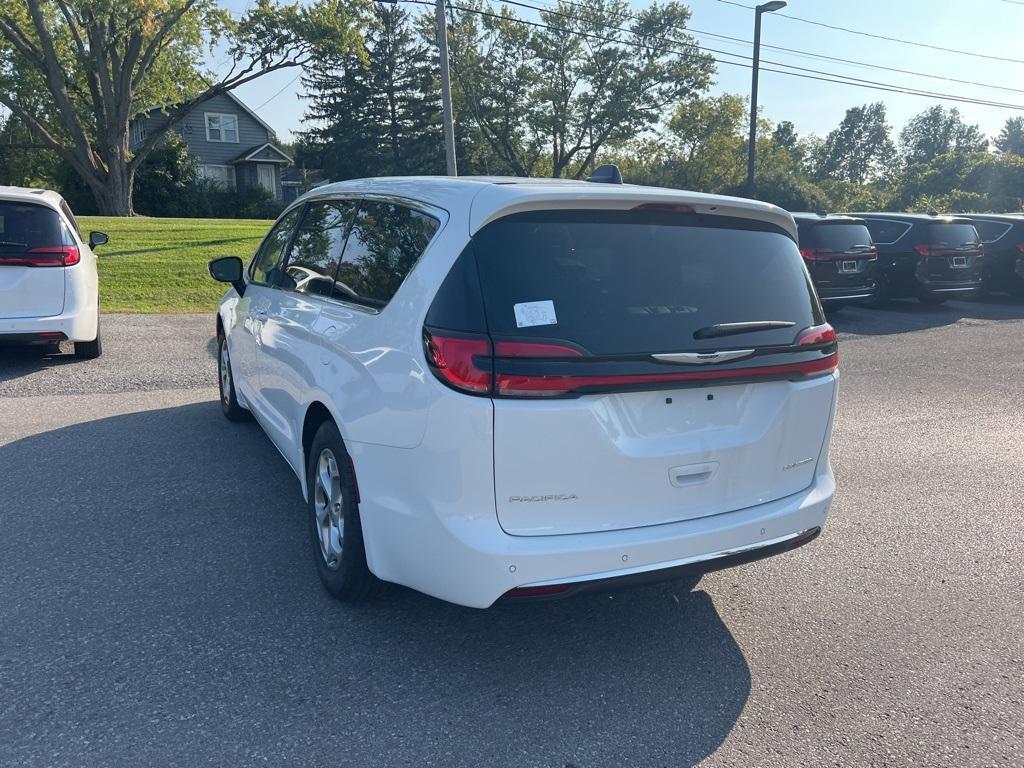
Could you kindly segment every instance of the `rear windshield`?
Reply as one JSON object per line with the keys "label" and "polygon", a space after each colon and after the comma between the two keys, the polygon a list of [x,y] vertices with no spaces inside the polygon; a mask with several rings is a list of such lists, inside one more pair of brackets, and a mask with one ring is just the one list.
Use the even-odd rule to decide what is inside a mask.
{"label": "rear windshield", "polygon": [[23,253],[29,250],[41,247],[67,245],[72,244],[66,238],[65,229],[60,217],[53,209],[40,205],[0,201],[0,253]]}
{"label": "rear windshield", "polygon": [[977,232],[973,224],[949,223],[930,223],[928,227],[929,244],[953,248],[973,244],[977,244],[979,240]]}
{"label": "rear windshield", "polygon": [[[493,336],[564,340],[579,345],[595,356],[792,343],[798,331],[823,321],[796,244],[784,231],[758,222],[715,216],[646,211],[546,211],[513,215],[488,225],[473,238],[488,325]],[[693,332],[714,324],[768,320],[793,322],[793,327],[696,341]]]}
{"label": "rear windshield", "polygon": [[800,228],[800,247],[842,252],[871,245],[872,241],[870,233],[864,224],[835,224],[823,222]]}

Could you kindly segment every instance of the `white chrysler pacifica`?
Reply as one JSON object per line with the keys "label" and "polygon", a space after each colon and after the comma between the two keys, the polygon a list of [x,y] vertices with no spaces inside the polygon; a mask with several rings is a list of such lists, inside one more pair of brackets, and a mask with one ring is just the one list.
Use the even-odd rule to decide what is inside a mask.
{"label": "white chrysler pacifica", "polygon": [[98,305],[98,284],[96,258],[91,249],[107,242],[107,235],[92,231],[85,242],[67,203],[54,191],[0,186],[0,343],[55,344],[66,339],[74,342],[75,355],[81,358],[95,358],[101,354]]}
{"label": "white chrysler pacifica", "polygon": [[317,570],[329,593],[346,600],[369,596],[381,582],[396,582],[455,603],[484,608],[499,600],[550,597],[647,580],[678,579],[690,589],[703,573],[794,549],[816,537],[835,492],[828,451],[838,383],[836,334],[826,322],[797,248],[794,220],[780,208],[754,201],[619,184],[473,177],[358,180],[321,187],[299,199],[276,222],[245,271],[237,257],[214,260],[212,276],[232,284],[216,316],[222,408],[230,420],[254,416],[298,476],[309,509],[308,522]]}

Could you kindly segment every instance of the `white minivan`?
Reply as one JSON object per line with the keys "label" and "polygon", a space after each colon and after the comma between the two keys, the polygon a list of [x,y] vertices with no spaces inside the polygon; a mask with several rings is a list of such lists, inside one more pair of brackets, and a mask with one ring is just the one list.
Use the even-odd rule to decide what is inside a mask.
{"label": "white minivan", "polygon": [[395,582],[464,606],[487,607],[499,599],[546,598],[658,579],[676,579],[690,589],[703,573],[791,550],[816,537],[835,493],[828,446],[839,383],[836,334],[825,319],[797,247],[795,221],[780,208],[754,201],[638,186],[538,179],[425,177],[360,180],[323,186],[298,199],[276,222],[245,271],[237,257],[211,261],[210,274],[232,284],[216,315],[222,409],[230,420],[254,416],[298,476],[305,497],[316,568],[329,593],[346,600],[367,597],[383,582]]}
{"label": "white minivan", "polygon": [[92,231],[85,240],[70,209],[58,193],[47,190],[0,186],[0,343],[56,344],[62,341],[74,342],[75,356],[82,358],[96,358],[101,354],[96,257],[92,249],[107,242],[107,235]]}

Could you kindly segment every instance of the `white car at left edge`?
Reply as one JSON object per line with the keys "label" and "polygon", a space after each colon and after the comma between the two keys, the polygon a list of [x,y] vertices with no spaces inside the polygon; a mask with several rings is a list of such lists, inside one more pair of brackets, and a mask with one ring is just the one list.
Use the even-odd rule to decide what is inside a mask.
{"label": "white car at left edge", "polygon": [[85,240],[70,209],[59,193],[48,190],[0,186],[0,343],[33,344],[56,344],[62,341],[73,342],[76,357],[87,359],[99,357],[102,350],[99,323],[98,279],[94,248],[107,242],[107,235],[91,231]]}

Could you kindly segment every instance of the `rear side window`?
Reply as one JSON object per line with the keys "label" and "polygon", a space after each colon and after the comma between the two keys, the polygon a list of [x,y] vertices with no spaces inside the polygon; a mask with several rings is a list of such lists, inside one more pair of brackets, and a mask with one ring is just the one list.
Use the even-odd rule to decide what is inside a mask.
{"label": "rear side window", "polygon": [[977,244],[979,240],[978,234],[973,224],[953,223],[932,223],[927,226],[927,231],[930,244],[951,248]]}
{"label": "rear side window", "polygon": [[278,221],[264,240],[257,251],[251,267],[250,275],[253,282],[261,284],[269,284],[269,273],[280,265],[296,226],[301,209],[295,208]]}
{"label": "rear side window", "polygon": [[439,221],[430,215],[401,205],[379,201],[362,201],[354,218],[337,276],[340,290],[346,294],[346,299],[378,310],[389,302],[426,248],[439,226]]}
{"label": "rear side window", "polygon": [[[571,342],[594,355],[619,355],[792,343],[800,330],[823,321],[796,244],[784,231],[755,222],[716,216],[650,211],[541,211],[509,216],[488,225],[473,240],[488,325],[493,337],[538,338]],[[768,320],[794,323],[791,327],[696,341],[696,330],[715,324]]]}
{"label": "rear side window", "polygon": [[978,220],[974,220],[974,225],[982,242],[987,243],[993,243],[999,240],[1008,232],[1012,229],[1013,225],[1005,222]]}
{"label": "rear side window", "polygon": [[856,223],[834,223],[822,222],[800,230],[800,246],[837,252],[843,252],[872,245],[872,240],[868,229],[864,224]]}
{"label": "rear side window", "polygon": [[326,201],[308,203],[290,250],[285,271],[294,283],[294,291],[330,298],[350,298],[344,289],[336,282],[335,278],[345,244],[346,233],[356,207],[354,203],[346,201]]}
{"label": "rear side window", "polygon": [[895,243],[911,228],[910,224],[904,222],[889,220],[869,220],[866,221],[866,226],[875,244],[881,244],[886,245]]}
{"label": "rear side window", "polygon": [[39,248],[48,248],[74,245],[74,242],[57,212],[46,206],[27,203],[20,203],[0,201],[0,254],[23,254]]}

